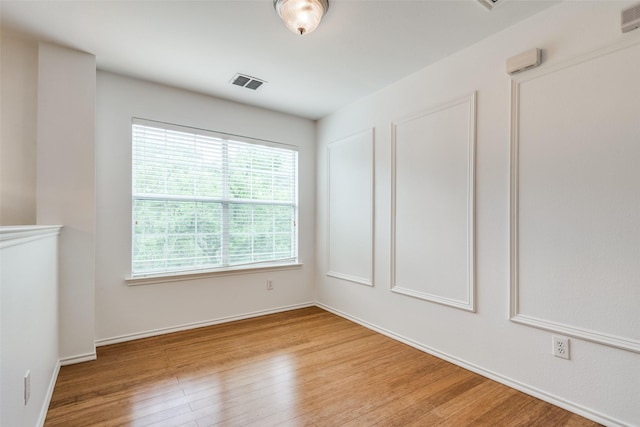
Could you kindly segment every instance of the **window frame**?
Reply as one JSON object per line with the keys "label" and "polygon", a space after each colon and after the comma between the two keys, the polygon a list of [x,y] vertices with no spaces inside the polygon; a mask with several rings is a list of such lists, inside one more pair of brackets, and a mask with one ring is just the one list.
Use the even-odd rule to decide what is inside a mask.
{"label": "window frame", "polygon": [[[255,273],[265,271],[299,269],[303,264],[299,262],[299,147],[294,145],[222,132],[146,119],[133,117],[130,124],[130,142],[132,156],[129,170],[131,174],[130,197],[130,221],[129,244],[130,252],[129,273],[125,280],[128,285],[140,285],[198,279],[207,277]],[[141,273],[133,273],[134,253],[134,203],[136,199],[145,200],[170,201],[176,198],[170,195],[165,197],[152,195],[143,195],[135,196],[133,186],[133,133],[134,125],[147,126],[169,131],[183,132],[230,141],[288,150],[296,152],[294,171],[294,202],[274,202],[283,206],[291,206],[293,210],[294,256],[281,260],[274,260],[260,261],[241,264],[230,264],[217,267],[209,267],[199,268],[195,266],[189,269],[177,269],[173,271],[161,271]],[[228,208],[229,204],[247,204],[252,206],[264,204],[271,205],[275,204],[257,199],[253,202],[248,201],[239,201],[223,196],[219,200],[204,196],[183,197],[187,201],[214,201]],[[228,235],[228,225],[222,225],[222,233]]]}

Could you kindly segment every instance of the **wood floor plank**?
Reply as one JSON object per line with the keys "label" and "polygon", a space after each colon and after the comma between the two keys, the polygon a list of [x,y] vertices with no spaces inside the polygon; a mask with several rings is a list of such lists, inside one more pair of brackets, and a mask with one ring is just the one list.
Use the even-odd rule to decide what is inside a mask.
{"label": "wood floor plank", "polygon": [[61,368],[45,423],[48,427],[177,426],[201,427],[206,426],[423,426],[427,425],[528,426],[593,426],[597,424],[369,330],[318,308],[314,307],[106,346],[98,348],[98,360]]}

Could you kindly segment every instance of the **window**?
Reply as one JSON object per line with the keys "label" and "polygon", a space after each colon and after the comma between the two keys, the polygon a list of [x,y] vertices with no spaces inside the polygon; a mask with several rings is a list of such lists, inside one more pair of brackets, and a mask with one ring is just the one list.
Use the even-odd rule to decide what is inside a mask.
{"label": "window", "polygon": [[177,126],[134,119],[132,129],[132,276],[193,272],[233,267],[251,267],[276,264],[291,264],[297,262],[297,152],[287,146]]}

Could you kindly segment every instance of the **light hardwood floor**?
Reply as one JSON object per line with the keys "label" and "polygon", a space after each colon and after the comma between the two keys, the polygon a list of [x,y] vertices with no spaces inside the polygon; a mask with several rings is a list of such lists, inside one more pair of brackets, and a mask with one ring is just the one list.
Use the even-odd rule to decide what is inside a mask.
{"label": "light hardwood floor", "polygon": [[45,426],[118,426],[122,425],[205,426],[213,425],[234,426],[425,426],[437,425],[458,426],[475,425],[502,426],[594,426],[591,421],[502,385],[369,330],[318,308],[314,307],[98,348],[98,360],[61,368],[46,420]]}

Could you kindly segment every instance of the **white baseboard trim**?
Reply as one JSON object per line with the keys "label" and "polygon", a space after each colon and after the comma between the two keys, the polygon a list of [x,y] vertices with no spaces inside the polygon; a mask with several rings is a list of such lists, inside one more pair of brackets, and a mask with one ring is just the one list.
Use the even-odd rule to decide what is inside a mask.
{"label": "white baseboard trim", "polygon": [[60,359],[60,365],[65,366],[90,361],[98,359],[95,351],[94,352],[73,356],[66,357]]}
{"label": "white baseboard trim", "polygon": [[61,365],[58,359],[54,368],[45,397],[44,401],[41,408],[39,417],[38,421],[36,425],[39,427],[43,427],[45,422],[51,400],[59,373]]}
{"label": "white baseboard trim", "polygon": [[447,354],[366,321],[316,301],[316,306],[381,334],[456,365],[485,377],[564,409],[582,416],[598,423],[611,427],[631,427],[630,425],[623,422],[580,405],[566,400],[554,395],[491,371],[453,356]]}
{"label": "white baseboard trim", "polygon": [[277,313],[315,306],[316,304],[312,302],[298,304],[280,307],[273,309],[264,310],[224,317],[206,321],[189,323],[173,327],[161,328],[138,333],[135,333],[108,338],[100,339],[95,341],[95,345],[99,347],[144,338],[161,335],[193,329],[225,323]]}

